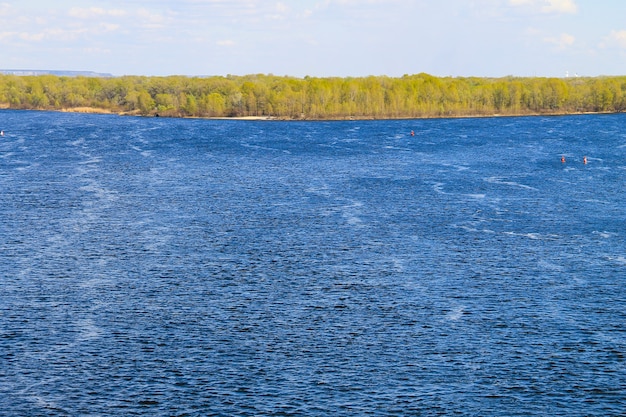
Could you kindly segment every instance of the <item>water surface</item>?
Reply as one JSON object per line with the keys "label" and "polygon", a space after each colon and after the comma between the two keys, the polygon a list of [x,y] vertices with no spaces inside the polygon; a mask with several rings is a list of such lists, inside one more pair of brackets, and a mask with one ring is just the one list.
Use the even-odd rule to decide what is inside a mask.
{"label": "water surface", "polygon": [[607,416],[622,414],[626,408],[626,289],[626,196],[626,115],[432,120],[323,122],[255,122],[163,119],[2,110],[0,152],[0,408],[6,416],[91,416],[330,415]]}

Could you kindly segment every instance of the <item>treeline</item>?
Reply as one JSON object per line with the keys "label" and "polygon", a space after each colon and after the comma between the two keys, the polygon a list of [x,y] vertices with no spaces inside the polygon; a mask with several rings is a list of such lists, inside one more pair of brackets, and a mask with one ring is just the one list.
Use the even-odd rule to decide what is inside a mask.
{"label": "treeline", "polygon": [[626,77],[522,78],[437,77],[422,73],[400,77],[375,76],[347,78],[287,77],[267,75],[193,77],[178,76],[158,77],[125,76],[108,78],[90,77],[67,77],[50,75],[28,76],[0,75],[0,107],[22,109],[95,111],[176,117],[239,117],[252,116],[288,119],[410,118],[489,115],[560,114],[587,112],[621,112],[626,110]]}

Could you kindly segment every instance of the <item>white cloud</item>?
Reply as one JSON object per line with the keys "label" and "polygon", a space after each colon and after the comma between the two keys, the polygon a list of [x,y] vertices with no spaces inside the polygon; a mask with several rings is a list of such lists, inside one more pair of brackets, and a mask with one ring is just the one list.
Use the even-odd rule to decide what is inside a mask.
{"label": "white cloud", "polygon": [[237,45],[235,44],[237,43],[232,40],[221,40],[216,42],[217,45],[220,46],[229,47]]}
{"label": "white cloud", "polygon": [[578,12],[578,7],[574,0],[509,0],[509,4],[516,7],[526,7],[538,12],[545,13],[554,13],[558,14],[563,13],[573,14]]}
{"label": "white cloud", "polygon": [[108,23],[103,23],[98,26],[104,31],[107,32],[112,32],[116,31],[122,27],[118,24]]}
{"label": "white cloud", "polygon": [[276,4],[275,8],[277,12],[281,13],[285,13],[289,11],[291,9],[285,3],[281,2],[280,2]]}
{"label": "white cloud", "polygon": [[98,7],[92,7],[88,8],[72,8],[68,10],[67,14],[71,17],[79,20],[74,23],[81,26],[83,20],[95,20],[100,23],[97,25],[93,25],[89,22],[90,32],[96,32],[90,28],[97,26],[101,31],[108,32],[116,31],[123,27],[128,28],[138,27],[145,29],[161,29],[168,23],[168,17],[159,13],[159,10],[153,10],[146,8],[140,8],[133,10],[125,10],[118,8],[106,9]]}
{"label": "white cloud", "polygon": [[0,3],[0,16],[5,16],[9,15],[11,11],[11,7],[10,5],[6,3],[2,3],[1,5]]}
{"label": "white cloud", "polygon": [[602,48],[615,47],[626,49],[626,30],[613,30],[601,45]]}
{"label": "white cloud", "polygon": [[548,3],[543,5],[542,10],[545,13],[577,13],[578,9],[577,5],[575,4],[573,0],[548,0],[543,3]]}
{"label": "white cloud", "polygon": [[283,20],[287,18],[291,10],[290,7],[285,4],[285,3],[280,2],[275,4],[275,6],[273,11],[268,14],[268,18],[270,19],[277,20]]}
{"label": "white cloud", "polygon": [[626,30],[623,30],[619,31],[612,31],[611,36],[612,39],[619,43],[620,46],[626,48]]}
{"label": "white cloud", "polygon": [[111,54],[111,50],[110,49],[94,47],[89,47],[87,48],[83,48],[82,50],[86,53],[93,55]]}
{"label": "white cloud", "polygon": [[139,9],[136,13],[139,20],[136,23],[141,27],[148,29],[161,29],[165,27],[168,19],[162,15],[150,11],[150,10],[143,8],[145,9]]}
{"label": "white cloud", "polygon": [[69,41],[74,40],[79,38],[87,32],[87,29],[66,30],[54,28],[39,32],[23,32],[18,35],[19,39],[26,41],[35,42],[40,42],[48,40],[59,41]]}
{"label": "white cloud", "polygon": [[0,32],[0,41],[10,40],[19,34],[16,32]]}
{"label": "white cloud", "polygon": [[108,10],[95,7],[90,8],[73,8],[69,10],[69,16],[82,19],[99,18],[105,16],[113,16],[117,17],[126,16],[126,11],[117,9]]}
{"label": "white cloud", "polygon": [[545,42],[553,44],[562,49],[567,47],[573,45],[575,41],[575,37],[571,35],[564,33],[557,37],[550,37],[544,38]]}

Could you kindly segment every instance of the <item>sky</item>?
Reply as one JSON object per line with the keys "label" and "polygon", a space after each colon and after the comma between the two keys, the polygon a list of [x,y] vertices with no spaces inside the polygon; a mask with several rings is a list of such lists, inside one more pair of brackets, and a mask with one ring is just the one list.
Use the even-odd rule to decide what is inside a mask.
{"label": "sky", "polygon": [[194,76],[268,74],[299,77],[356,77],[372,75],[400,76],[422,72],[437,76],[468,77],[538,76],[543,77],[626,75],[626,0],[225,0],[0,0],[0,69],[91,71],[121,75],[165,76],[170,75]]}

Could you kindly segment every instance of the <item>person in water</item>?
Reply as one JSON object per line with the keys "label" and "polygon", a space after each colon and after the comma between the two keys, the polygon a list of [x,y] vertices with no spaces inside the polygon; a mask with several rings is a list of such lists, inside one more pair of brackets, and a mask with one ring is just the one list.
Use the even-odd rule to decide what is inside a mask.
{"label": "person in water", "polygon": [[583,158],[583,164],[587,164],[587,158],[585,155]]}
{"label": "person in water", "polygon": [[564,163],[566,162],[566,160],[564,156],[561,157],[561,162]]}
{"label": "person in water", "polygon": [[415,136],[415,134],[413,130],[411,130],[410,134],[411,136]]}

